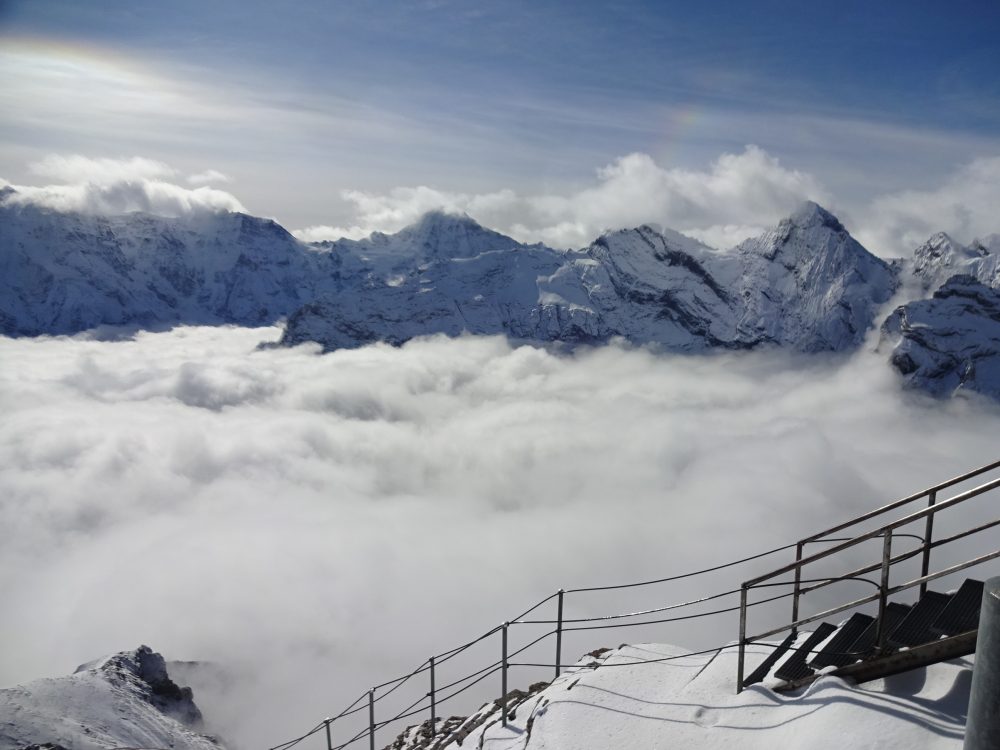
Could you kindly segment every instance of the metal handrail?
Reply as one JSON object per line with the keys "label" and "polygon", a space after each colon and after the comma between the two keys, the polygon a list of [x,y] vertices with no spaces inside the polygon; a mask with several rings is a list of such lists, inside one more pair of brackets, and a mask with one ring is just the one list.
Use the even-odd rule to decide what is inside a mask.
{"label": "metal handrail", "polygon": [[1000,467],[1000,460],[986,465],[893,502],[845,522],[805,538],[801,542],[812,542],[833,533],[837,532],[895,509],[953,486]]}
{"label": "metal handrail", "polygon": [[[970,499],[1000,488],[1000,479],[994,479],[937,503],[938,491],[964,482],[1000,467],[999,461],[986,465],[800,540],[796,545],[796,561],[742,583],[740,595],[740,623],[737,686],[737,693],[743,690],[746,644],[790,629],[794,635],[799,627],[873,601],[879,601],[875,654],[884,651],[888,634],[883,630],[888,596],[919,585],[923,596],[929,581],[984,562],[1000,557],[1000,549],[933,573],[930,572],[930,551],[945,544],[1000,525],[1000,518],[954,534],[943,539],[933,540],[933,521],[936,515]],[[793,580],[784,584],[793,586],[791,622],[747,638],[747,611],[749,590],[758,586],[783,585],[763,583],[788,572],[793,572]],[[823,612],[807,617],[799,617],[799,600],[802,595],[846,578],[862,575],[880,569],[881,577],[878,592],[828,609]],[[866,542],[882,537],[883,543],[881,561],[865,565],[842,576],[803,582],[802,571],[805,566]],[[823,538],[925,497],[929,499],[927,507],[855,536],[807,556],[802,555],[806,544],[831,540]],[[892,551],[894,530],[921,520],[925,520],[925,530],[918,548],[893,556]],[[901,585],[889,586],[889,572],[892,565],[912,558],[921,554],[921,575]],[[803,588],[802,583],[815,583]]]}

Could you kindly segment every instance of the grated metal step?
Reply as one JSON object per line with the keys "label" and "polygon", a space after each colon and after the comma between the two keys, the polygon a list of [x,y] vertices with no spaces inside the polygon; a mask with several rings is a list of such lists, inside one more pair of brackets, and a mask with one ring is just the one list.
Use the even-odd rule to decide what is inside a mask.
{"label": "grated metal step", "polygon": [[748,677],[744,679],[743,688],[760,682],[766,677],[773,667],[776,662],[786,653],[796,640],[797,634],[793,632],[782,641],[765,659]]}
{"label": "grated metal step", "polygon": [[875,617],[855,612],[815,657],[810,663],[813,668],[818,669],[830,666],[844,666],[860,659],[863,654],[851,655],[853,651],[852,646],[867,627],[874,623]]}
{"label": "grated metal step", "polygon": [[967,579],[953,596],[950,602],[931,624],[931,631],[938,635],[951,636],[977,629],[981,606],[984,582],[972,579]]}
{"label": "grated metal step", "polygon": [[[847,651],[864,654],[875,648],[877,632],[877,620],[873,620],[871,624],[867,627]],[[909,611],[911,606],[889,601],[886,607],[886,618],[887,632],[891,634]]]}
{"label": "grated metal step", "polygon": [[803,643],[784,663],[775,673],[775,677],[787,681],[798,679],[810,675],[813,671],[806,663],[807,658],[811,656],[816,647],[837,630],[837,626],[823,622],[817,628]]}
{"label": "grated metal step", "polygon": [[928,590],[920,598],[898,625],[889,635],[887,643],[895,648],[911,647],[935,640],[937,636],[931,632],[931,625],[951,601],[951,595]]}

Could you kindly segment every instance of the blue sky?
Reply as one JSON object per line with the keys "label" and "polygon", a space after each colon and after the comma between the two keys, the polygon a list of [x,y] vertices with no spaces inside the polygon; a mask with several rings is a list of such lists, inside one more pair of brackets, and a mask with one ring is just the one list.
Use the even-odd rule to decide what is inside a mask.
{"label": "blue sky", "polygon": [[31,179],[28,165],[50,153],[157,159],[186,172],[214,168],[234,178],[228,187],[253,212],[275,216],[290,227],[351,222],[359,208],[341,195],[345,189],[381,195],[403,185],[480,195],[508,189],[523,195],[573,195],[594,182],[595,171],[630,153],[648,154],[662,169],[708,170],[713,160],[755,143],[788,169],[806,172],[847,214],[861,212],[867,201],[905,189],[934,190],[974,160],[1000,155],[1000,4],[993,2],[604,2],[347,2],[117,1],[0,0],[0,74],[13,83],[0,92],[0,175],[15,183]]}

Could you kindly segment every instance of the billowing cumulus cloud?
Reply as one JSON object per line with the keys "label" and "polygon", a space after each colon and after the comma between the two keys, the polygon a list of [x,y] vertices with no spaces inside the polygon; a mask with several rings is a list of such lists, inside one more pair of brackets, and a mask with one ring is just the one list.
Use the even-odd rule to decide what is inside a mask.
{"label": "billowing cumulus cloud", "polygon": [[704,171],[662,167],[647,154],[631,153],[596,171],[596,184],[571,194],[520,195],[509,189],[479,195],[439,191],[425,186],[395,189],[383,194],[344,190],[341,197],[354,206],[358,223],[345,227],[314,226],[295,233],[307,240],[365,236],[373,230],[395,232],[431,209],[467,213],[480,222],[524,241],[541,241],[556,247],[583,247],[605,230],[650,223],[668,226],[711,242],[735,243],[780,220],[806,198],[829,204],[829,195],[812,175],[786,168],[775,158],[756,146],[748,146],[741,154],[723,154]]}
{"label": "billowing cumulus cloud", "polygon": [[966,243],[977,237],[1000,232],[1000,157],[979,158],[960,168],[939,187],[925,190],[908,190],[879,197],[872,204],[859,237],[863,241],[886,252],[907,256],[933,233],[943,231]]}
{"label": "billowing cumulus cloud", "polygon": [[194,174],[187,177],[188,183],[198,185],[213,183],[228,183],[232,181],[231,177],[217,170],[211,169]]}
{"label": "billowing cumulus cloud", "polygon": [[140,211],[166,216],[181,216],[199,212],[246,211],[239,200],[230,193],[203,185],[193,189],[167,181],[177,174],[176,170],[160,162],[139,157],[127,159],[92,158],[76,155],[50,155],[28,167],[34,174],[58,181],[53,184],[38,186],[19,185],[2,182],[17,191],[4,199],[13,203],[32,203],[60,211],[75,211],[97,214],[119,214]]}
{"label": "billowing cumulus cloud", "polygon": [[[569,356],[510,344],[500,337],[418,339],[399,349],[380,345],[322,355],[315,348],[257,349],[276,329],[181,328],[117,342],[88,339],[0,339],[0,423],[0,600],[9,614],[0,625],[0,685],[67,671],[87,658],[146,642],[173,658],[213,660],[237,676],[221,691],[194,681],[212,728],[249,747],[269,746],[309,728],[369,687],[498,624],[558,588],[660,577],[775,546],[994,458],[999,408],[977,399],[938,402],[902,392],[883,355],[865,350],[851,359],[795,358],[773,352],[682,357],[611,345]],[[565,644],[567,659],[602,645],[657,640],[703,647],[735,639],[737,619],[732,614],[706,622],[578,633]],[[739,583],[727,572],[707,580],[567,600],[567,616],[656,606]],[[494,638],[471,656],[481,665],[499,657]],[[478,685],[475,700],[497,694],[498,676]],[[519,668],[511,686],[549,676]],[[427,689],[421,681],[397,694],[408,703]],[[442,666],[438,684],[459,676]],[[552,659],[550,641],[537,658]],[[552,617],[551,603],[535,615]]]}

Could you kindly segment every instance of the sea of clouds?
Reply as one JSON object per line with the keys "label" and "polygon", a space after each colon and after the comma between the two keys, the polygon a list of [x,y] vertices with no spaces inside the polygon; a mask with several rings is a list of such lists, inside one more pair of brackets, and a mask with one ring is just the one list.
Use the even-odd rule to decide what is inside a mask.
{"label": "sea of clouds", "polygon": [[[269,746],[307,729],[367,688],[492,627],[560,587],[614,583],[669,575],[777,546],[868,508],[995,459],[1000,407],[977,398],[936,401],[903,390],[882,354],[867,348],[850,358],[798,357],[776,352],[677,357],[616,345],[569,354],[510,344],[503,337],[423,338],[398,348],[380,345],[322,355],[316,347],[257,348],[281,335],[279,329],[179,328],[114,340],[90,336],[0,340],[0,525],[6,534],[0,549],[0,686],[62,673],[95,656],[147,643],[172,659],[210,660],[231,676],[221,686],[195,686],[211,727],[243,747]],[[697,622],[645,631],[640,638],[700,647],[736,637],[734,616],[708,632]],[[660,605],[705,590],[695,585],[586,603],[587,612]],[[566,657],[640,636],[581,633]],[[585,605],[568,602],[567,617]],[[739,584],[723,576],[711,585]]]}

